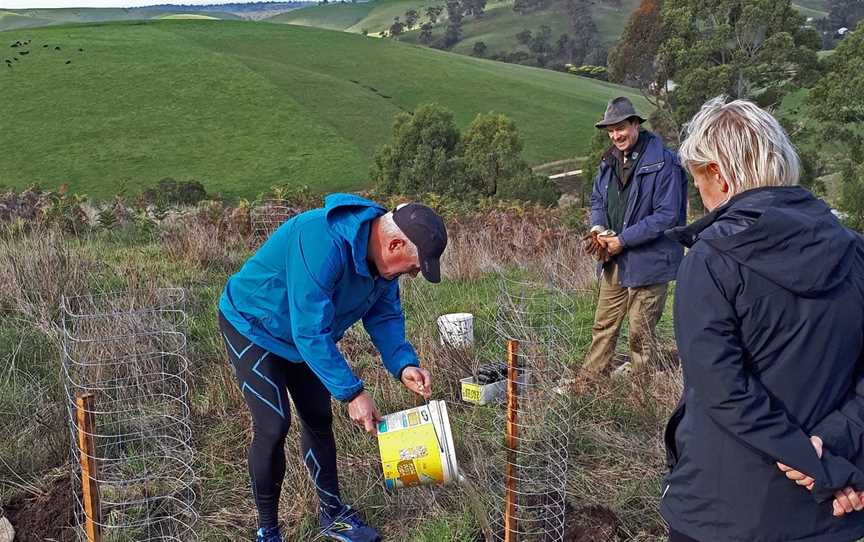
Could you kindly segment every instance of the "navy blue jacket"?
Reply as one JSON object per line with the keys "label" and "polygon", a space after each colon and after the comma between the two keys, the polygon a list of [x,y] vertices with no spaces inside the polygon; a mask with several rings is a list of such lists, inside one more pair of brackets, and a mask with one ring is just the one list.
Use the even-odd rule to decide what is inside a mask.
{"label": "navy blue jacket", "polygon": [[[864,516],[859,511],[839,519],[832,516],[833,491],[848,486],[864,491],[864,405],[864,386],[859,382],[864,366],[864,239],[840,225],[826,204],[801,187],[760,188],[744,192],[690,226],[666,233],[690,248],[679,269],[674,307],[675,333],[684,374],[684,393],[665,432],[670,471],[665,481],[660,511],[672,528],[702,542],[854,541],[864,536]],[[814,477],[817,485],[812,493],[785,478],[775,464],[778,460]],[[824,438],[826,451],[820,461],[808,439],[811,434]]]}
{"label": "navy blue jacket", "polygon": [[[617,232],[625,250],[614,259],[619,265],[620,285],[624,287],[640,287],[672,281],[683,256],[683,247],[663,235],[665,230],[686,224],[687,188],[687,179],[676,154],[664,147],[661,139],[650,132],[645,134],[649,137],[630,182],[634,184],[629,192],[625,214],[623,231]],[[591,224],[608,228],[606,213],[608,184],[616,179],[615,166],[606,156],[602,161],[594,181],[591,203]]]}

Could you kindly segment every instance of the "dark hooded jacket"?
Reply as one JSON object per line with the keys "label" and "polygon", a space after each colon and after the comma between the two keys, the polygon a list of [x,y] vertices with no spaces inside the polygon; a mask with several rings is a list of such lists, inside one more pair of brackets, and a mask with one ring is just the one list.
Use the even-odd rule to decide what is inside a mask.
{"label": "dark hooded jacket", "polygon": [[[690,248],[678,272],[674,309],[675,331],[684,374],[684,393],[665,433],[670,472],[664,482],[661,512],[672,528],[702,542],[854,541],[864,537],[864,513],[852,513],[838,519],[832,516],[833,491],[848,486],[864,491],[864,386],[860,382],[864,336],[864,240],[838,222],[826,205],[801,187],[760,188],[744,192],[690,226],[670,230],[667,234]],[[775,464],[779,461],[816,478],[812,493],[788,480]],[[819,460],[808,436],[819,435],[825,442],[825,452]]]}
{"label": "dark hooded jacket", "polygon": [[[679,264],[683,256],[683,248],[663,235],[666,229],[686,224],[687,188],[687,178],[675,153],[664,147],[661,138],[649,132],[643,132],[639,142],[645,146],[630,180],[632,185],[628,191],[622,231],[616,232],[624,248],[623,252],[614,258],[619,267],[620,287],[640,287],[669,282],[674,279]],[[591,224],[608,228],[607,219],[609,183],[617,182],[616,165],[611,154],[607,154],[602,161],[594,181],[591,199]]]}

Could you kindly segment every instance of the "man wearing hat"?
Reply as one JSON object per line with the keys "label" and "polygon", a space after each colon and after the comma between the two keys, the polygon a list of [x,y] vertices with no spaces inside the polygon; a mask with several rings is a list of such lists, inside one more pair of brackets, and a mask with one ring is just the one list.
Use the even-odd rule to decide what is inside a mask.
{"label": "man wearing hat", "polygon": [[632,103],[625,96],[610,100],[603,119],[594,126],[608,133],[612,144],[604,155],[594,182],[591,203],[591,234],[585,248],[599,260],[600,291],[592,333],[592,343],[582,367],[583,380],[593,381],[610,370],[621,325],[625,316],[629,316],[629,339],[630,361],[615,370],[618,376],[645,369],[656,342],[654,332],[665,304],[668,282],[674,279],[683,254],[682,246],[664,237],[664,230],[686,224],[687,178],[675,153],[665,147],[658,136],[640,128],[645,119],[637,114]]}
{"label": "man wearing hat", "polygon": [[388,371],[409,390],[427,398],[431,395],[431,375],[419,366],[417,354],[405,336],[405,321],[400,302],[398,277],[405,274],[415,277],[419,272],[432,283],[440,282],[440,258],[447,244],[447,233],[441,217],[428,207],[412,202],[390,212],[375,203],[353,195],[335,194],[326,197],[325,207],[305,212],[284,223],[227,283],[219,303],[219,323],[228,354],[253,421],[253,436],[248,459],[250,476],[259,518],[258,542],[282,542],[277,522],[279,497],[286,467],[284,445],[290,422],[289,396],[293,402],[301,422],[301,447],[303,459],[319,495],[322,535],[345,542],[368,542],[379,540],[377,532],[362,521],[356,511],[342,502],[338,483],[335,440],[332,430],[331,396],[347,405],[350,418],[374,436],[380,415],[372,398],[336,346],[348,328],[361,318]]}

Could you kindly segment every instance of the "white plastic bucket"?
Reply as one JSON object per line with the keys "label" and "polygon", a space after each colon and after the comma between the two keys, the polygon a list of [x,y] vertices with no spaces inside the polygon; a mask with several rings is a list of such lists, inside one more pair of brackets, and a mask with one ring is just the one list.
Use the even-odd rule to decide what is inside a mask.
{"label": "white plastic bucket", "polygon": [[440,316],[437,320],[440,336],[440,344],[443,346],[449,346],[459,348],[463,348],[473,346],[474,342],[474,319],[473,314],[467,313],[453,313]]}
{"label": "white plastic bucket", "polygon": [[445,401],[431,401],[426,405],[402,411],[386,416],[378,425],[378,441],[386,490],[390,490],[421,485],[446,484],[459,479],[459,471]]}

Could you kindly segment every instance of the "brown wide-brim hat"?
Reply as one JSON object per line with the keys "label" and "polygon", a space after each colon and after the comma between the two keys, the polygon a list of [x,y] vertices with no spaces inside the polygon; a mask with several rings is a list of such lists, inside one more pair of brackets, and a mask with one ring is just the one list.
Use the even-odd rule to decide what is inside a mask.
{"label": "brown wide-brim hat", "polygon": [[636,111],[631,101],[625,97],[616,97],[609,102],[603,118],[600,122],[596,123],[595,127],[599,129],[614,125],[631,118],[637,118],[642,124],[647,120],[639,115]]}

